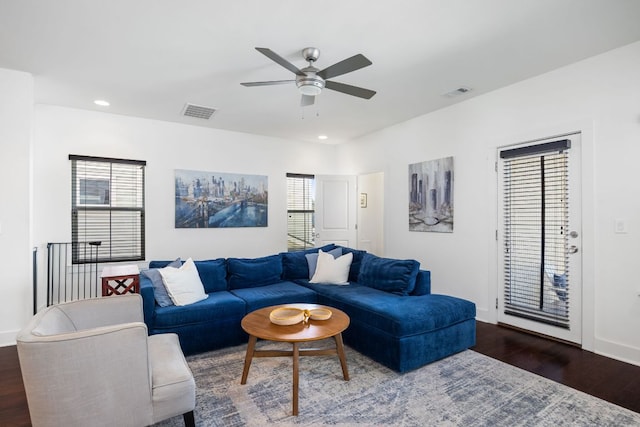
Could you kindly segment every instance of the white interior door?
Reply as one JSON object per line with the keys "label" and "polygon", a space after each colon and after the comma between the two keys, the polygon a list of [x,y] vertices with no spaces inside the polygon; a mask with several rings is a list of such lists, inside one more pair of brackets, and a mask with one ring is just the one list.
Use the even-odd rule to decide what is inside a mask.
{"label": "white interior door", "polygon": [[357,227],[356,223],[357,213],[356,176],[338,176],[316,175],[315,237],[315,245],[320,247],[331,242],[343,246],[357,248]]}
{"label": "white interior door", "polygon": [[[511,147],[504,147],[498,150],[497,170],[498,174],[498,286],[498,321],[510,325],[567,341],[580,344],[582,339],[582,257],[581,246],[582,234],[581,211],[581,141],[578,133]],[[560,151],[534,152],[543,149],[543,145],[557,143],[564,140],[570,147]]]}

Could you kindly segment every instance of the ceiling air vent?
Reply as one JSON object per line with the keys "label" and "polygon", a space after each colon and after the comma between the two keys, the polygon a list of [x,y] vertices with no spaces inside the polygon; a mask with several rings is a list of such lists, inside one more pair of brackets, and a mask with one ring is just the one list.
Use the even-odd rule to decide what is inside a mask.
{"label": "ceiling air vent", "polygon": [[216,110],[214,108],[203,106],[196,105],[187,103],[183,111],[183,116],[190,117],[207,120],[210,119]]}
{"label": "ceiling air vent", "polygon": [[449,97],[453,97],[465,94],[471,91],[471,88],[462,86],[461,87],[446,93],[442,96]]}

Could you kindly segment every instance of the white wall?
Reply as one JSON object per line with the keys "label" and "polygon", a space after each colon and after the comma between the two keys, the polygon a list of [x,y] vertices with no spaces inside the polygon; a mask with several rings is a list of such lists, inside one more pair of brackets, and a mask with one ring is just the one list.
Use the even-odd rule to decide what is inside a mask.
{"label": "white wall", "polygon": [[[178,256],[199,259],[218,257],[255,257],[286,250],[286,172],[315,173],[333,173],[331,159],[335,146],[297,142],[206,128],[46,105],[36,105],[36,116],[34,162],[34,240],[41,246],[51,241],[70,241],[70,169],[69,154],[74,154],[146,160],[146,256],[148,260],[174,258]],[[269,204],[268,227],[254,228],[205,229],[174,229],[174,169],[268,175]]]}
{"label": "white wall", "polygon": [[15,333],[32,315],[31,247],[30,232],[30,163],[31,129],[34,93],[32,76],[24,73],[0,68],[0,183],[0,261],[0,269],[2,273],[0,280],[0,346],[15,341]]}
{"label": "white wall", "polygon": [[[496,147],[576,130],[582,130],[583,157],[583,290],[584,311],[583,343],[586,348],[640,365],[640,283],[636,267],[640,250],[640,184],[637,164],[640,154],[640,42],[607,53],[383,130],[342,146],[339,151],[344,168],[356,172],[378,170],[385,173],[385,254],[392,257],[416,257],[424,268],[432,269],[433,291],[467,298],[477,303],[479,320],[496,321],[495,301],[498,285],[494,231],[496,226],[495,175],[493,168]],[[454,234],[408,232],[407,164],[454,155],[455,171],[454,185],[455,221]],[[627,234],[613,234],[615,218],[625,219],[628,229]]]}

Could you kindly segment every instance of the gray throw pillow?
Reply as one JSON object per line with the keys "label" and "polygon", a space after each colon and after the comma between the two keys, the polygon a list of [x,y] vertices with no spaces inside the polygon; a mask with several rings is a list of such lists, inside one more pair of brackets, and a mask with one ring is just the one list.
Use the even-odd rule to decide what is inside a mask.
{"label": "gray throw pillow", "polygon": [[[163,307],[174,305],[173,302],[168,294],[163,282],[162,277],[160,273],[156,268],[145,270],[140,273],[144,275],[151,280],[154,288],[154,294],[157,304]],[[168,264],[167,267],[179,268],[183,265],[179,257],[177,259]]]}

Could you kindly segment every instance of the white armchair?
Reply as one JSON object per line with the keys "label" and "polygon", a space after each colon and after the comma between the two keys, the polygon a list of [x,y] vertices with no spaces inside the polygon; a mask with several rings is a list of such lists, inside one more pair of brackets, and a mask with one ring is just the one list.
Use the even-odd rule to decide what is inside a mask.
{"label": "white armchair", "polygon": [[148,336],[146,326],[143,322],[142,299],[138,294],[74,301],[49,307],[39,312],[17,336],[17,347],[32,424],[38,426],[144,426],[182,414],[187,426],[194,426],[195,382],[186,362],[175,334],[163,334]]}

